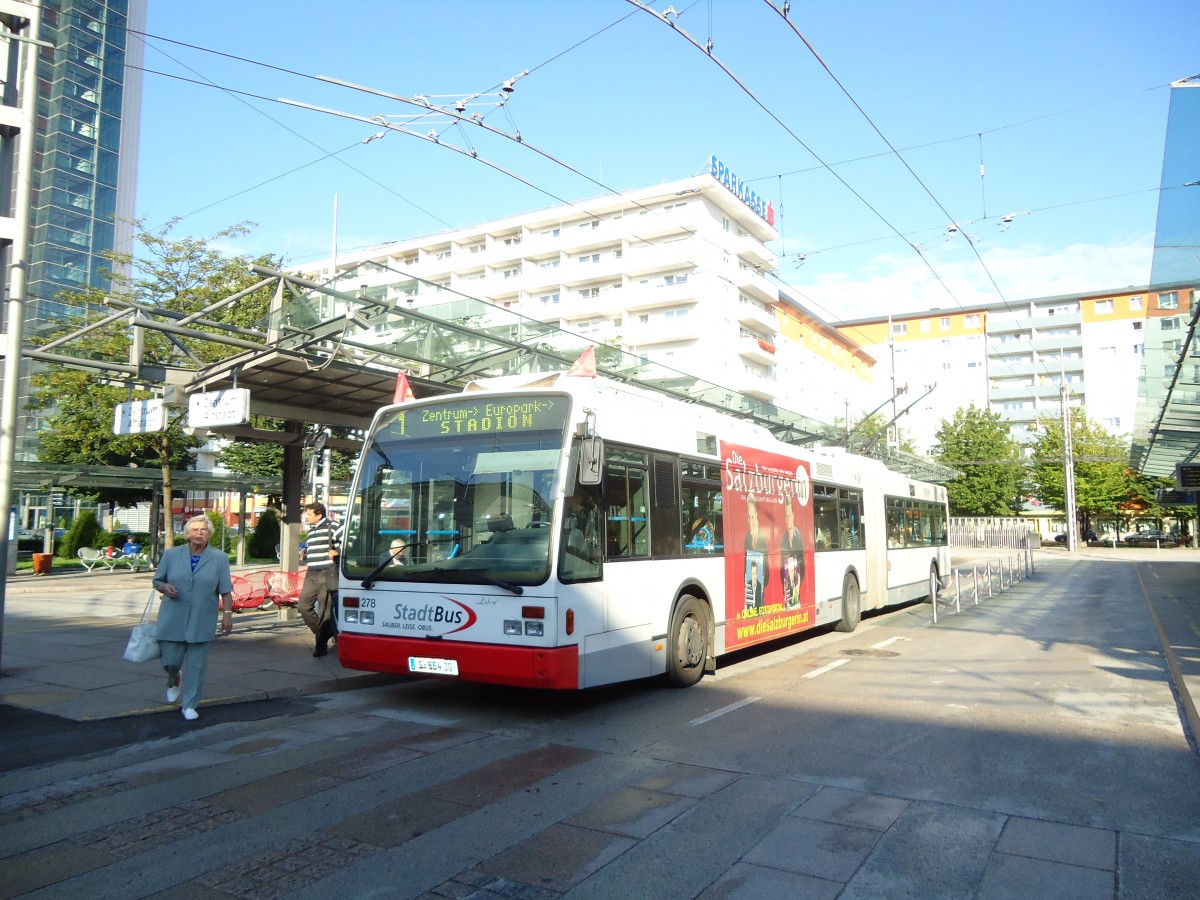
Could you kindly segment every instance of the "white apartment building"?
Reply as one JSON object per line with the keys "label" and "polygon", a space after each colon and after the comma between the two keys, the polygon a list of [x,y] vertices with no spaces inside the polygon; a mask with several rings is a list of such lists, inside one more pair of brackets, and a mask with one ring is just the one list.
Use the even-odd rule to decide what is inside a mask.
{"label": "white apartment building", "polygon": [[844,410],[832,400],[860,391],[873,363],[853,342],[790,299],[781,300],[779,287],[767,277],[776,267],[776,256],[766,245],[777,238],[769,205],[746,189],[714,158],[710,173],[641,190],[561,206],[337,256],[335,274],[330,259],[297,269],[304,277],[402,307],[439,307],[442,315],[452,315],[457,300],[484,300],[494,312],[472,317],[472,324],[486,329],[518,315],[564,332],[543,339],[564,350],[605,344],[778,407],[830,422]]}
{"label": "white apartment building", "polygon": [[1153,323],[1155,331],[1181,327],[1192,302],[1190,285],[1166,285],[1157,290],[1144,288],[1055,296],[948,311],[934,310],[836,323],[838,327],[877,360],[873,390],[881,402],[890,396],[892,382],[909,390],[896,401],[902,409],[929,386],[937,386],[899,421],[925,453],[934,445],[937,428],[959,408],[972,404],[1002,414],[1015,438],[1026,443],[1030,426],[1042,417],[1060,415],[1060,385],[1067,384],[1071,403],[1082,408],[1088,417],[1119,437],[1129,435],[1133,428],[1147,322]]}

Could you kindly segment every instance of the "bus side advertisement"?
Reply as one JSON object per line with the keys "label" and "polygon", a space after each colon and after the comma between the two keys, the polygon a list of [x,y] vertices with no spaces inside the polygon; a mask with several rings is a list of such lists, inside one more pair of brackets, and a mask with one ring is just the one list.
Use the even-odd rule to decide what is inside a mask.
{"label": "bus side advertisement", "polygon": [[726,649],[734,650],[811,627],[815,619],[813,512],[809,463],[775,453],[721,441],[725,558]]}

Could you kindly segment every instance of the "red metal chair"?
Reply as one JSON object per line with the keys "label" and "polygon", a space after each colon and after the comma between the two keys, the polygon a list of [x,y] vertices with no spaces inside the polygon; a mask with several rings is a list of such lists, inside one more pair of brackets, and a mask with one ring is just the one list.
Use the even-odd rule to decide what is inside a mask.
{"label": "red metal chair", "polygon": [[291,573],[280,571],[268,572],[267,590],[271,602],[280,607],[296,607],[303,584],[305,571]]}
{"label": "red metal chair", "polygon": [[264,570],[251,572],[243,576],[232,576],[234,598],[231,608],[236,612],[242,612],[251,609],[260,609],[269,608],[272,601],[268,588],[268,578],[272,573]]}

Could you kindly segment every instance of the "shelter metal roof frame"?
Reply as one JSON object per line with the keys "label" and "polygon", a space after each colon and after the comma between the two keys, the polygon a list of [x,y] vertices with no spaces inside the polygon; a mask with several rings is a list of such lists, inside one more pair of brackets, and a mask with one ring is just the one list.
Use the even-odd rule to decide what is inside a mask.
{"label": "shelter metal roof frame", "polygon": [[[412,308],[413,298],[386,284],[349,292],[255,264],[250,269],[262,278],[254,285],[189,316],[116,297],[107,302],[120,311],[25,354],[38,360],[110,370],[115,380],[136,382],[163,393],[169,403],[181,403],[192,393],[239,387],[250,390],[252,414],[359,430],[366,427],[377,409],[392,402],[398,372],[405,371],[417,397],[453,392],[474,377],[561,371],[570,366],[593,341],[485,301],[453,292],[446,303]],[[800,445],[844,442],[842,430],[775,405],[602,344],[596,348],[598,372],[605,376],[761,424],[783,441]],[[166,335],[182,358],[175,366],[151,365],[135,353],[128,364],[70,356],[58,351],[87,332],[127,317],[136,332],[148,328]],[[269,315],[249,329],[214,320],[211,314],[269,286],[273,297]],[[955,472],[930,460],[889,449],[871,454],[921,479],[946,482]],[[294,435],[233,426],[211,429],[230,437],[271,442],[295,440]],[[214,342],[237,350],[236,354],[205,365],[187,348],[190,341]],[[339,282],[356,276],[365,263],[339,275]]]}

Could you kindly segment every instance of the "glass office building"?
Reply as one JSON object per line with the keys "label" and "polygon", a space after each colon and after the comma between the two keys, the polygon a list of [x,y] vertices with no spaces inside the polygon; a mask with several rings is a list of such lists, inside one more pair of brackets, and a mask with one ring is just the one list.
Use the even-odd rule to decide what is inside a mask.
{"label": "glass office building", "polygon": [[[27,286],[26,336],[61,321],[82,319],[87,310],[64,302],[59,295],[89,287],[109,290],[111,265],[104,252],[132,249],[138,134],[141,99],[142,40],[136,33],[145,29],[146,0],[42,0],[39,39],[54,46],[39,51],[31,211],[31,240]],[[22,462],[35,460],[40,419],[25,407],[29,381],[27,369],[22,384],[16,455]]]}

